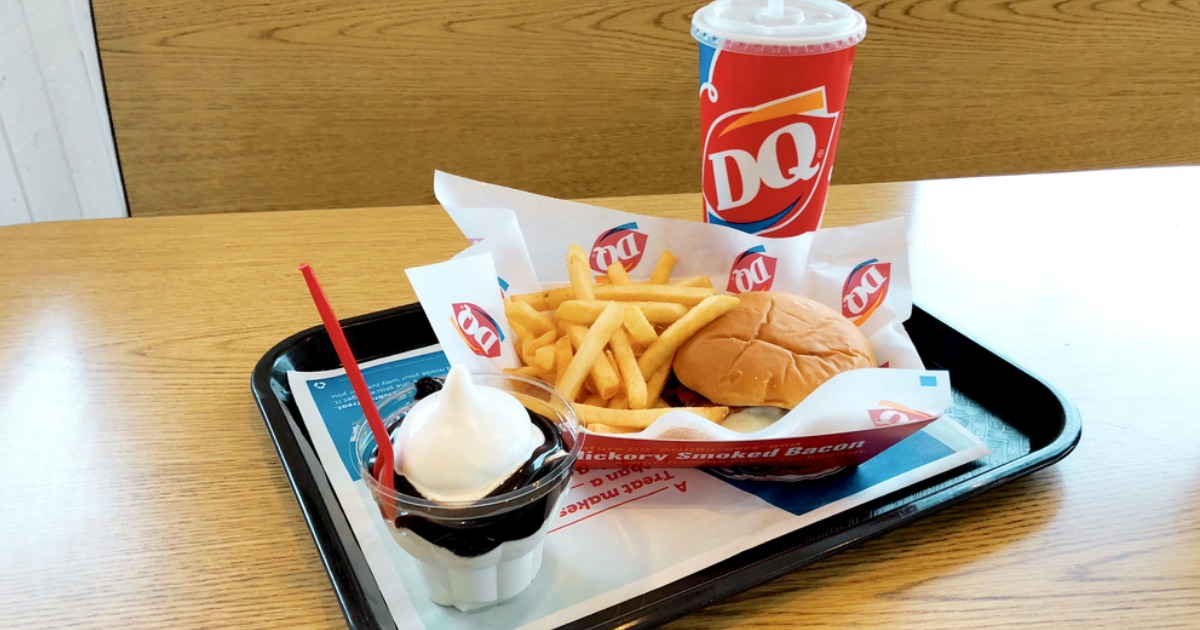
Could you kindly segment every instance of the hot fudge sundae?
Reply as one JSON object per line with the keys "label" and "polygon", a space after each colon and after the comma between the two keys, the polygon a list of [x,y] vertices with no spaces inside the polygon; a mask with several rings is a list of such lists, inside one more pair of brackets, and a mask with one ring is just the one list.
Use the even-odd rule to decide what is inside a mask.
{"label": "hot fudge sundae", "polygon": [[470,611],[516,596],[529,585],[540,567],[543,543],[549,522],[568,483],[578,446],[575,418],[571,405],[542,383],[514,376],[498,374],[471,374],[459,367],[453,368],[444,383],[425,378],[415,386],[415,401],[386,420],[395,452],[394,493],[369,476],[378,452],[368,428],[360,427],[355,436],[359,468],[372,490],[396,540],[416,560],[432,601]]}

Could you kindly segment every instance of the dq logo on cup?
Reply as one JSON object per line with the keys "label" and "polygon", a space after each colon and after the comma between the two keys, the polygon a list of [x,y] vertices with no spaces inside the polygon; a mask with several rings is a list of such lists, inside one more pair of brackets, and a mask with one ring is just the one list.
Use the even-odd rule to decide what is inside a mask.
{"label": "dq logo on cup", "polygon": [[486,311],[477,305],[470,303],[456,303],[451,305],[452,316],[451,320],[454,327],[471,350],[475,355],[491,358],[500,357],[502,347],[500,342],[504,340],[504,335],[497,323]]}
{"label": "dq logo on cup", "polygon": [[803,213],[815,197],[814,192],[823,179],[827,180],[827,157],[832,142],[838,114],[827,112],[824,86],[752,107],[731,111],[718,118],[709,129],[705,142],[702,188],[710,222],[726,224],[751,233],[767,232],[790,222]]}
{"label": "dq logo on cup", "polygon": [[843,286],[842,315],[860,327],[885,300],[890,282],[890,263],[881,263],[876,259],[870,259],[859,264],[851,271]]}
{"label": "dq logo on cup", "polygon": [[647,241],[647,235],[637,231],[638,227],[636,221],[617,226],[601,234],[594,243],[589,257],[590,266],[592,270],[598,273],[604,273],[613,262],[620,261],[626,271],[631,271],[636,267],[642,258]]}
{"label": "dq logo on cup", "polygon": [[934,419],[934,416],[885,401],[879,401],[885,407],[867,410],[872,423],[880,427],[890,426],[917,421]]}
{"label": "dq logo on cup", "polygon": [[775,273],[777,258],[766,255],[764,245],[758,245],[747,250],[736,257],[732,265],[726,290],[731,293],[738,293],[754,291],[768,291],[772,285]]}

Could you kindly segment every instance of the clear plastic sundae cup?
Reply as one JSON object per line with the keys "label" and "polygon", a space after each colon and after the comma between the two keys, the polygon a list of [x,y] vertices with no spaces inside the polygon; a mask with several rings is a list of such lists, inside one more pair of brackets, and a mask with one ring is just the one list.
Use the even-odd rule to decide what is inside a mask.
{"label": "clear plastic sundae cup", "polygon": [[[395,540],[415,560],[428,595],[435,603],[469,612],[516,597],[530,585],[540,569],[545,536],[567,490],[581,442],[573,406],[545,383],[511,374],[470,374],[474,385],[485,385],[515,394],[525,408],[545,419],[544,424],[562,441],[561,453],[548,454],[535,466],[524,466],[512,476],[522,476],[519,487],[506,491],[505,487],[486,497],[471,501],[437,502],[419,495],[415,490],[405,494],[403,483],[396,483],[397,490],[387,490],[371,473],[378,450],[370,428],[365,421],[354,430],[352,450],[357,468],[373,494]],[[390,436],[395,439],[399,425],[412,408],[415,388],[407,388],[379,404]]]}

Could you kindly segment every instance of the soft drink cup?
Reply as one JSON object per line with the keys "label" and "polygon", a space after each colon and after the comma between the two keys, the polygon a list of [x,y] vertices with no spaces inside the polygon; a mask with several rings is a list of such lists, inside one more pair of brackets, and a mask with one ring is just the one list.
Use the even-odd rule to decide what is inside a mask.
{"label": "soft drink cup", "polygon": [[859,12],[837,0],[717,0],[694,13],[691,33],[699,41],[702,151],[702,183],[705,221],[729,226],[748,232],[773,237],[793,236],[818,229],[824,211],[856,45],[865,37],[866,20]]}
{"label": "soft drink cup", "polygon": [[[574,407],[551,388],[538,381],[514,375],[477,373],[470,376],[475,383],[517,394],[526,408],[537,413],[559,433],[564,452],[548,461],[532,482],[505,493],[469,502],[437,502],[384,487],[371,473],[377,450],[372,431],[365,421],[355,429],[351,446],[356,468],[371,491],[394,539],[416,562],[426,593],[435,603],[470,612],[516,597],[530,585],[541,568],[545,537],[567,491],[581,443]],[[387,429],[393,436],[413,404],[415,388],[411,387],[379,403]]]}

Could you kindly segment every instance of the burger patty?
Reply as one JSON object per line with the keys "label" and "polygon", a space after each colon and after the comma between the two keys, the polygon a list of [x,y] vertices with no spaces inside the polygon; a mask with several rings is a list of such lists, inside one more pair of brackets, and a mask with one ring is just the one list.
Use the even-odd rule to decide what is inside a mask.
{"label": "burger patty", "polygon": [[671,407],[710,407],[725,406],[729,407],[729,412],[725,420],[720,424],[731,430],[743,433],[751,433],[766,427],[780,418],[787,411],[776,407],[738,407],[718,404],[682,384],[672,372],[659,397]]}
{"label": "burger patty", "polygon": [[719,406],[700,394],[682,384],[672,371],[664,386],[660,398],[672,407],[712,407]]}

